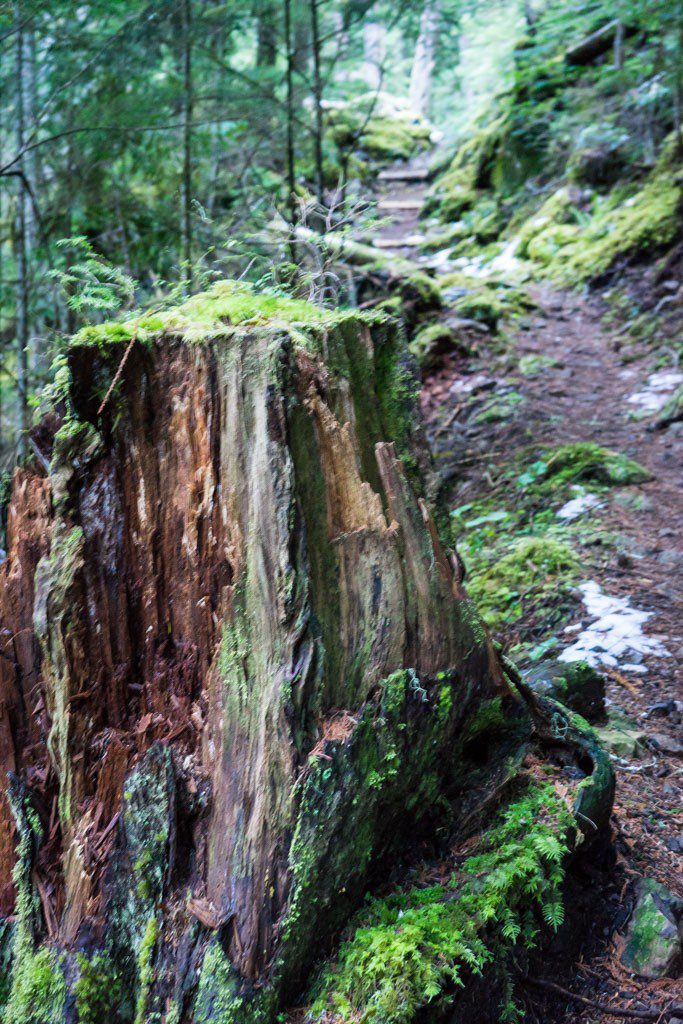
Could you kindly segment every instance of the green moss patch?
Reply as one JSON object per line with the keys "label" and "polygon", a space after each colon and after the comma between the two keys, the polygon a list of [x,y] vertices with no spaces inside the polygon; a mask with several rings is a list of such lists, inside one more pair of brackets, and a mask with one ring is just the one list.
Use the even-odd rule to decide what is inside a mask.
{"label": "green moss patch", "polygon": [[544,604],[547,599],[569,598],[569,584],[576,579],[579,565],[576,554],[567,544],[547,536],[542,537],[522,537],[514,543],[509,553],[485,566],[481,566],[478,573],[470,578],[468,589],[486,622],[493,628],[500,626],[502,622],[514,622],[532,605]]}
{"label": "green moss patch", "polygon": [[548,451],[544,457],[532,466],[527,474],[521,474],[517,483],[523,486],[532,484],[541,489],[555,488],[569,482],[589,481],[605,485],[620,486],[643,483],[651,479],[649,471],[635,461],[620,453],[611,451],[591,442],[576,442]]}
{"label": "green moss patch", "polygon": [[181,334],[188,340],[201,340],[230,332],[230,328],[265,325],[321,324],[335,315],[312,303],[271,292],[258,292],[247,282],[227,280],[215,284],[206,292],[195,295],[180,305],[168,310],[141,315],[124,322],[113,322],[85,327],[73,337],[72,346],[95,346],[100,349],[125,344],[135,335],[141,343],[161,334]]}
{"label": "green moss patch", "polygon": [[429,147],[432,129],[427,121],[399,111],[391,111],[391,101],[374,95],[359,97],[350,103],[331,108],[327,112],[328,127],[326,134],[327,148],[335,165],[339,167],[345,162],[348,176],[354,176],[354,164],[349,165],[349,158],[366,157],[374,164],[381,165],[408,158]]}
{"label": "green moss patch", "polygon": [[475,850],[445,884],[410,888],[382,899],[374,897],[356,919],[335,963],[319,978],[313,1015],[329,1014],[328,1019],[344,1023],[362,1019],[367,1024],[409,1024],[419,1011],[465,983],[468,976],[481,974],[487,968],[505,972],[505,955],[517,945],[529,948],[536,943],[542,921],[556,929],[565,917],[559,890],[564,876],[563,860],[568,850],[574,816],[551,785],[531,785],[521,797],[504,807]]}

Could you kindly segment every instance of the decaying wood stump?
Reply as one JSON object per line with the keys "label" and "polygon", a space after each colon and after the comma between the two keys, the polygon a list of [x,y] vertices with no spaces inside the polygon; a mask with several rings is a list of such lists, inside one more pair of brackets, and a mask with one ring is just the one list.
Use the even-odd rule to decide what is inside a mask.
{"label": "decaying wood stump", "polygon": [[[26,468],[15,472],[0,600],[2,712],[0,758],[9,785],[0,805],[0,894],[8,1021],[271,1021],[305,991],[312,965],[328,952],[364,894],[419,835],[431,837],[449,802],[451,833],[465,835],[514,778],[533,743],[573,749],[590,762],[587,741],[569,720],[547,733],[548,718],[510,683],[448,556],[438,515],[429,508],[427,457],[420,437],[414,380],[398,325],[377,315],[334,314],[227,283],[165,315],[83,331],[69,346],[63,423],[55,438],[49,477]],[[138,338],[101,417],[96,414],[134,331]],[[600,812],[587,768],[582,798],[593,828]],[[611,786],[603,765],[602,794]]]}

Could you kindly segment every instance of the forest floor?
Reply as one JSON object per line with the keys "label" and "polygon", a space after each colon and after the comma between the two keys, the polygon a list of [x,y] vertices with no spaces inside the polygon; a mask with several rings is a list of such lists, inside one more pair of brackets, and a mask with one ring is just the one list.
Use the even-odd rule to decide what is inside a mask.
{"label": "forest floor", "polygon": [[[533,495],[532,522],[569,542],[578,559],[566,581],[554,576],[539,601],[519,599],[512,614],[499,616],[492,629],[523,665],[546,645],[554,657],[577,640],[598,616],[641,613],[642,641],[628,637],[600,667],[605,673],[608,712],[626,715],[626,742],[613,757],[619,779],[612,823],[616,864],[600,865],[586,883],[587,932],[576,958],[549,950],[538,976],[558,982],[573,993],[617,1007],[660,1008],[683,997],[680,981],[638,979],[620,963],[624,933],[640,878],[654,878],[681,897],[683,888],[680,866],[683,849],[683,758],[681,695],[683,579],[681,528],[683,524],[683,423],[653,430],[653,410],[662,400],[657,388],[672,389],[677,367],[662,366],[661,356],[626,337],[623,324],[611,324],[603,293],[560,292],[545,284],[526,285],[534,306],[497,336],[479,336],[470,354],[452,354],[424,379],[422,401],[431,444],[450,509],[470,509],[480,542],[494,544],[499,555],[514,543],[518,508],[529,496],[518,497],[513,485],[525,472],[530,481],[545,451],[573,442],[591,442],[635,459],[651,473],[651,480],[636,485],[598,489],[576,487],[568,494],[541,487]],[[426,262],[419,254],[419,206],[426,187],[423,180],[392,180],[391,173],[379,182],[379,224],[374,242],[386,251]],[[594,1008],[529,989],[526,1019],[556,1024],[614,1021]],[[581,509],[573,520],[558,520],[558,512],[575,493]],[[589,581],[604,606],[601,613],[579,587]],[[467,538],[467,512],[457,520]],[[440,315],[446,321],[452,314],[447,305]]]}

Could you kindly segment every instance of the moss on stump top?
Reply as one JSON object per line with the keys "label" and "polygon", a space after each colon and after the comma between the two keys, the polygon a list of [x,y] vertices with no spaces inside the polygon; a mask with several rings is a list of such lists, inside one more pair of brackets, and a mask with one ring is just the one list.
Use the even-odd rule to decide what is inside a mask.
{"label": "moss on stump top", "polygon": [[371,324],[385,317],[380,312],[360,313],[356,310],[330,310],[311,302],[286,296],[271,290],[258,291],[246,281],[225,280],[216,283],[205,292],[194,295],[179,305],[165,310],[143,313],[124,321],[113,321],[85,327],[78,332],[71,341],[71,347],[95,347],[104,352],[113,346],[128,343],[135,335],[141,343],[162,335],[182,336],[186,341],[197,342],[208,338],[231,337],[239,329],[268,328],[279,330],[283,328],[304,330],[309,328],[334,326],[350,318]]}

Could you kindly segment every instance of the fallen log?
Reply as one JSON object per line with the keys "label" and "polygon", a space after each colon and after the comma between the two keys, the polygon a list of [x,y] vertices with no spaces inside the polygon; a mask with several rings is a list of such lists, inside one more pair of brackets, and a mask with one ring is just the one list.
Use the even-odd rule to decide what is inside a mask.
{"label": "fallen log", "polygon": [[621,38],[631,35],[635,30],[634,25],[626,25],[615,19],[572,46],[565,52],[565,60],[569,65],[581,66],[590,64],[614,47],[621,32]]}

